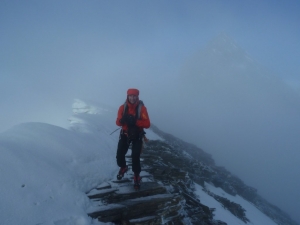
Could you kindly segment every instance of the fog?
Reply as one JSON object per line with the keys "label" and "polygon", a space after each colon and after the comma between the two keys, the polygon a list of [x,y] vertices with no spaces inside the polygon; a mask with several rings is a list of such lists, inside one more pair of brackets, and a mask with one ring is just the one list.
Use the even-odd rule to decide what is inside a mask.
{"label": "fog", "polygon": [[299,1],[276,3],[269,1],[252,1],[247,3],[238,1],[147,1],[91,1],[87,2],[75,1],[30,1],[22,2],[13,0],[0,2],[0,72],[1,108],[0,131],[4,131],[17,124],[24,122],[44,122],[68,128],[68,118],[72,115],[71,106],[74,98],[106,103],[117,109],[126,98],[126,90],[133,87],[140,89],[140,98],[145,102],[152,122],[163,130],[199,146],[212,155],[218,165],[224,166],[233,173],[241,177],[245,183],[258,189],[258,193],[288,213],[300,223],[300,218],[298,214],[300,179],[297,173],[300,161],[299,149],[300,119],[299,89],[300,59]]}
{"label": "fog", "polygon": [[166,126],[172,133],[199,146],[212,155],[217,165],[221,165],[242,179],[245,183],[258,189],[258,193],[270,201],[286,210],[296,218],[298,210],[298,205],[300,181],[298,177],[300,156],[300,142],[299,138],[300,130],[300,99],[298,94],[279,78],[269,73],[269,71],[253,60],[229,38],[223,34],[188,60],[183,67],[176,91],[172,91],[168,97],[168,107],[173,112],[159,123],[164,124],[164,120],[170,121]]}

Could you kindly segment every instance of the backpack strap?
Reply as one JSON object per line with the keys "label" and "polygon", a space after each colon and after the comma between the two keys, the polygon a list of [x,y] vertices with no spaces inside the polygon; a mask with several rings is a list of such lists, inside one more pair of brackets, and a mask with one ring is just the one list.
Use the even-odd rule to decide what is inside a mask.
{"label": "backpack strap", "polygon": [[125,101],[124,106],[123,113],[123,117],[126,113],[127,115],[128,110],[127,101]]}
{"label": "backpack strap", "polygon": [[141,118],[141,109],[143,105],[144,107],[144,104],[142,100],[139,100],[139,103],[136,109],[136,118],[139,119]]}
{"label": "backpack strap", "polygon": [[[136,115],[135,115],[137,119],[140,119],[141,113],[141,109],[143,105],[144,107],[144,104],[142,100],[139,100],[139,103],[137,107],[136,108]],[[128,107],[127,102],[126,100],[124,104],[123,117],[126,113],[127,115],[128,109]]]}

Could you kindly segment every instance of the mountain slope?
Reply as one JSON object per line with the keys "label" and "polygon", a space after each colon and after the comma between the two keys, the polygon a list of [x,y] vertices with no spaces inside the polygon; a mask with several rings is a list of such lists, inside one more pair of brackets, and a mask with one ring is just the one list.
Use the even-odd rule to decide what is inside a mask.
{"label": "mountain slope", "polygon": [[[238,206],[239,204],[229,201],[234,199],[240,203],[239,199],[244,199],[242,203],[251,205],[251,203],[258,209],[271,218],[277,224],[298,224],[289,218],[289,216],[277,207],[267,202],[265,199],[258,195],[256,189],[247,185],[239,178],[235,176],[225,169],[226,168],[216,166],[213,162],[207,160],[206,157],[202,157],[201,154],[195,155],[193,151],[190,150],[190,144],[186,143],[179,139],[169,134],[164,133],[155,127],[154,131],[160,134],[164,139],[164,141],[169,147],[170,154],[164,157],[162,157],[168,165],[173,164],[174,168],[179,168],[187,172],[191,181],[202,186],[207,193],[221,203],[223,207],[235,214],[235,216],[239,217],[242,221],[247,222],[249,218],[251,223],[255,224],[255,217],[247,218],[248,213],[244,211],[243,206]],[[156,147],[157,154],[160,155],[159,151],[164,149],[167,147]],[[258,224],[271,224],[271,222],[265,223],[261,221],[257,221]],[[218,193],[222,193],[222,196],[219,196]],[[220,191],[216,193],[218,187]],[[252,210],[248,212],[251,214]],[[225,195],[228,199],[224,198]],[[240,213],[237,212],[241,209]],[[203,150],[199,149],[197,150],[201,151]],[[201,203],[201,196],[200,201]]]}
{"label": "mountain slope", "polygon": [[[178,137],[199,146],[213,156],[216,163],[225,167],[230,171],[240,177],[249,184],[256,187],[261,195],[284,210],[291,212],[291,215],[299,221],[298,211],[300,194],[297,187],[300,187],[300,181],[295,165],[299,165],[300,154],[298,150],[300,146],[300,96],[282,80],[253,59],[234,41],[226,35],[220,35],[204,48],[196,53],[187,60],[181,71],[180,83],[166,99],[175,99],[167,107],[175,115],[171,115],[174,125],[165,124],[163,128]],[[273,185],[272,191],[268,188]],[[168,126],[172,128],[167,130]]]}
{"label": "mountain slope", "polygon": [[[111,135],[112,131],[116,128],[114,124],[116,110],[98,105],[76,100],[74,104],[74,115],[70,118],[71,126],[69,130],[43,123],[24,123],[0,134],[0,146],[2,155],[0,159],[1,198],[0,205],[0,222],[4,225],[22,224],[27,225],[35,224],[46,225],[91,225],[106,224],[88,216],[89,210],[95,204],[85,195],[102,183],[115,179],[118,169],[115,162],[115,154],[118,137],[118,131]],[[184,216],[185,220],[198,225],[197,216],[206,215],[189,213],[195,208],[189,206],[190,202],[200,205],[202,209],[208,209],[206,220],[207,224],[222,224],[221,220],[230,224],[244,224],[243,220],[249,219],[253,224],[275,224],[255,208],[250,208],[241,204],[242,200],[233,199],[238,194],[255,203],[259,200],[264,209],[271,209],[278,214],[276,217],[269,213],[276,221],[283,221],[287,224],[295,224],[278,209],[269,205],[256,195],[254,189],[248,187],[240,180],[230,175],[225,169],[215,166],[211,156],[200,149],[181,140],[163,132],[153,126],[153,130],[147,130],[147,137],[152,140],[145,149],[145,155],[154,152],[154,161],[144,159],[145,172],[157,182],[166,187],[169,192],[181,192],[184,199],[180,215]],[[247,210],[245,216],[238,218],[234,216],[235,212],[242,216],[245,208]],[[187,183],[180,182],[180,175],[185,175]],[[173,182],[177,183],[178,189],[172,187]],[[171,176],[170,171],[175,171],[175,177]],[[211,212],[215,214],[217,219],[213,218]],[[214,187],[222,187],[223,191]],[[159,173],[164,171],[169,173]],[[226,178],[226,183],[222,179]],[[237,211],[232,206],[236,207]]]}

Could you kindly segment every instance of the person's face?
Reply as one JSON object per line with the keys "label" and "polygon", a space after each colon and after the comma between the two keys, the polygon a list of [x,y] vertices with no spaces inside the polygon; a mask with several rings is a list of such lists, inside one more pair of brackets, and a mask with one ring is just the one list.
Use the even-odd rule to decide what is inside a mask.
{"label": "person's face", "polygon": [[135,104],[138,98],[138,96],[134,95],[128,95],[128,100],[131,104]]}

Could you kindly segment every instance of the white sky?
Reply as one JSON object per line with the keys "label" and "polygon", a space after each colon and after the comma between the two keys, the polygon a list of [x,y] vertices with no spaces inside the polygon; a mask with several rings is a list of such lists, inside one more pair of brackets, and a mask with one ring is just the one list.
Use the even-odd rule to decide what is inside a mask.
{"label": "white sky", "polygon": [[57,124],[67,124],[62,118],[69,114],[69,107],[74,97],[97,98],[105,98],[114,106],[130,85],[142,88],[142,93],[154,91],[157,83],[168,82],[177,76],[184,60],[201,48],[211,39],[223,31],[233,38],[256,60],[285,79],[292,80],[299,80],[300,64],[296,61],[300,58],[299,1],[293,0],[276,3],[269,1],[250,1],[246,3],[239,1],[145,1],[91,1],[87,2],[77,1],[0,1],[0,74],[2,99],[1,103],[2,113],[0,130],[4,130],[17,123],[30,120],[47,121]]}

